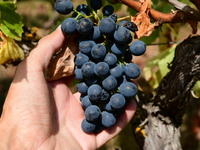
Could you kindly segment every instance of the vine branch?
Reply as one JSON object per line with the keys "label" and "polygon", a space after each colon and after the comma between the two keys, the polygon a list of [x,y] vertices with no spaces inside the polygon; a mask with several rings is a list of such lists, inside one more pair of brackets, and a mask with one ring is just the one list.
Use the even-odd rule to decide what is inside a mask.
{"label": "vine branch", "polygon": [[[187,5],[180,2],[176,0],[165,0],[168,2],[172,4],[175,8],[180,9],[167,14],[163,13],[151,8],[149,12],[149,17],[150,15],[153,19],[162,23],[177,23],[181,22],[182,23],[187,21],[188,20],[193,20],[200,21],[200,13],[196,10]],[[142,2],[136,1],[124,0],[120,0],[120,2],[137,11],[139,11],[142,5]],[[196,0],[189,0],[197,3],[194,3],[198,6],[200,6],[199,2],[194,1]]]}

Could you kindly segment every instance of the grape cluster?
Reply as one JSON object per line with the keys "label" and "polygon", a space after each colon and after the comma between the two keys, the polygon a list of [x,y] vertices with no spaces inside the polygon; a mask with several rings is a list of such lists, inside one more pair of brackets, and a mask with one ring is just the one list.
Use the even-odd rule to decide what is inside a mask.
{"label": "grape cluster", "polygon": [[[137,56],[141,55],[146,51],[146,47],[145,43],[139,40],[132,42],[133,38],[131,33],[137,31],[137,26],[132,22],[124,20],[122,21],[118,21],[117,15],[112,13],[114,13],[114,9],[112,5],[101,6],[103,5],[101,0],[90,0],[88,5],[82,4],[78,5],[76,9],[73,8],[73,3],[69,0],[56,0],[55,9],[61,14],[65,15],[73,12],[72,16],[64,20],[61,26],[62,31],[68,35],[76,34],[78,38],[79,53],[76,56],[74,61],[75,65],[74,73],[76,79],[80,81],[77,85],[77,89],[81,94],[80,100],[85,113],[85,118],[82,122],[81,126],[83,131],[87,133],[99,133],[105,128],[113,126],[116,122],[117,116],[123,113],[125,109],[125,107],[133,97],[137,94],[138,88],[131,80],[138,78],[140,74],[140,70],[139,66],[131,61],[133,55]],[[101,8],[103,14],[101,18],[97,17],[95,12],[100,9]]]}

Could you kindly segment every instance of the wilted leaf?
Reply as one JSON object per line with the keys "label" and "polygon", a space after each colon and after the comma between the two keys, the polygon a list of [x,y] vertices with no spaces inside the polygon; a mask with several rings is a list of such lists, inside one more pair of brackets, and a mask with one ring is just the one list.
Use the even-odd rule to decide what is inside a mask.
{"label": "wilted leaf", "polygon": [[138,29],[138,30],[139,31],[135,32],[135,36],[137,37],[134,37],[139,39],[139,38],[144,36],[148,36],[155,30],[154,25],[150,22],[149,11],[151,8],[151,0],[148,0],[144,1],[142,5],[140,10],[136,16],[137,17],[132,17],[131,20],[133,22],[137,25]]}
{"label": "wilted leaf", "polygon": [[4,41],[0,41],[0,64],[4,64],[10,61],[15,61],[20,59],[24,59],[24,53],[23,51],[14,40],[13,38],[5,36],[0,30],[0,38]]}
{"label": "wilted leaf", "polygon": [[66,39],[66,44],[64,48],[58,54],[55,58],[53,58],[48,67],[48,73],[47,71],[48,80],[56,80],[60,78],[69,76],[73,74],[74,72],[74,60],[75,56],[78,52],[78,48],[77,44],[74,39],[76,37],[72,36],[68,36]]}

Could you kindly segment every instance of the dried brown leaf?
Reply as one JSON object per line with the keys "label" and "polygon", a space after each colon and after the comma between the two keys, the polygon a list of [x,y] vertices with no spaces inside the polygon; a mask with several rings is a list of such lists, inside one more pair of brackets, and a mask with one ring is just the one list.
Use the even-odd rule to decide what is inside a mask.
{"label": "dried brown leaf", "polygon": [[151,0],[148,0],[144,1],[139,12],[138,13],[136,17],[132,17],[131,20],[133,22],[137,25],[138,29],[138,30],[139,31],[135,32],[135,36],[137,36],[135,38],[139,39],[141,37],[145,36],[149,36],[155,29],[154,25],[150,22],[149,12],[151,8]]}
{"label": "dried brown leaf", "polygon": [[66,38],[66,42],[64,48],[63,46],[63,50],[58,53],[51,61],[48,67],[47,76],[48,76],[48,80],[56,80],[60,78],[69,76],[73,74],[74,72],[74,60],[75,56],[78,52],[78,48],[77,44],[74,40],[75,37],[73,36],[69,36]]}

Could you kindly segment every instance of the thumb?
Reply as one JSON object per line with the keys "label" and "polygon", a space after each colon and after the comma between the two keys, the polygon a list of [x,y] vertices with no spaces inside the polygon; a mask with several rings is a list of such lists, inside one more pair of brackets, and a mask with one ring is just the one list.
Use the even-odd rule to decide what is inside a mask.
{"label": "thumb", "polygon": [[[63,44],[65,39],[65,35],[64,34],[61,30],[61,26],[59,26],[55,31],[48,35],[40,39],[40,40],[37,45],[32,51],[29,56],[29,60],[32,59],[38,64],[36,65],[46,69],[49,63],[49,62],[53,55],[54,54],[61,48]],[[37,59],[37,63],[36,61]]]}

